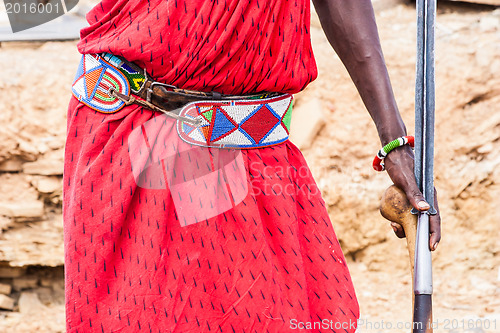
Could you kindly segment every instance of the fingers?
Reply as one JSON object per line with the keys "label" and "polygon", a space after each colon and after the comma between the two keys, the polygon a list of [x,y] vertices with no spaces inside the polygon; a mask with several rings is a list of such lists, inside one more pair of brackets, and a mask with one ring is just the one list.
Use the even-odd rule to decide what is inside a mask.
{"label": "fingers", "polygon": [[[417,184],[414,173],[414,161],[411,154],[412,154],[411,149],[406,146],[400,148],[400,150],[396,149],[387,156],[386,161],[386,169],[390,177],[393,181],[395,185],[404,191],[412,207],[420,211],[425,211],[430,209],[430,205],[426,201]],[[407,152],[408,148],[411,152]]]}
{"label": "fingers", "polygon": [[404,238],[406,237],[405,232],[401,225],[397,223],[393,222],[391,222],[391,227],[393,228],[394,232],[398,238]]}
{"label": "fingers", "polygon": [[438,244],[441,239],[441,220],[440,213],[438,205],[437,196],[437,192],[438,191],[434,190],[434,204],[436,211],[437,209],[437,214],[435,215],[431,215],[429,220],[430,222],[430,237],[429,244],[431,251],[437,250],[436,249]]}
{"label": "fingers", "polygon": [[409,179],[406,185],[403,189],[405,191],[406,195],[412,206],[416,209],[420,211],[426,211],[430,209],[430,205],[427,203],[416,182],[414,177],[413,177]]}
{"label": "fingers", "polygon": [[[426,211],[431,208],[425,199],[417,184],[414,173],[414,162],[412,153],[410,148],[406,146],[395,149],[386,158],[386,170],[396,186],[404,191],[406,196],[412,207],[420,211]],[[429,245],[431,251],[435,250],[441,238],[441,220],[437,200],[437,194],[435,190],[434,203],[434,207],[437,211],[437,215],[431,215],[429,219],[430,226],[429,227],[430,232]],[[402,227],[396,224],[391,224],[397,237],[402,238],[406,236]]]}

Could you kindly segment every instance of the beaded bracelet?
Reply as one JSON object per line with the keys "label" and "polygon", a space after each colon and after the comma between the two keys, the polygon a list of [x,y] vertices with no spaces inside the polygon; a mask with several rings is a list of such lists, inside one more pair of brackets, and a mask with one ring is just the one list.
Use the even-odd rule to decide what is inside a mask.
{"label": "beaded bracelet", "polygon": [[408,144],[413,148],[414,146],[414,136],[403,136],[390,142],[381,149],[378,152],[373,161],[373,168],[377,171],[384,171],[385,169],[384,163],[382,162],[385,157],[393,150],[398,147]]}

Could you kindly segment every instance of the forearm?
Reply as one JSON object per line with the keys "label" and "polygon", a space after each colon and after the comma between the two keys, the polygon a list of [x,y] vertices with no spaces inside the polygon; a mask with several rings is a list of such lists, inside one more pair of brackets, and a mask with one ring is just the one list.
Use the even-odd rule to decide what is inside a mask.
{"label": "forearm", "polygon": [[360,95],[377,128],[382,144],[387,143],[395,138],[406,134],[406,130],[396,104],[380,44],[372,5],[370,0],[313,0],[324,31],[330,43],[344,64],[357,88]]}

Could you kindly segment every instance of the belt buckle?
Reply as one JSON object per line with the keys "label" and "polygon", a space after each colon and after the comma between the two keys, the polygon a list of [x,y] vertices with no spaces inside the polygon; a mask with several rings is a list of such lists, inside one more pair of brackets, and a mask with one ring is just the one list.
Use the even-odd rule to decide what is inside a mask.
{"label": "belt buckle", "polygon": [[[147,89],[146,92],[146,98],[147,102],[151,103],[152,101],[151,97],[154,92],[153,91],[154,86],[159,86],[170,89],[178,89],[178,88],[172,85],[167,84],[155,81],[151,81],[151,83]],[[147,75],[146,70],[144,70],[146,79],[145,81],[145,85],[149,80],[149,78]]]}

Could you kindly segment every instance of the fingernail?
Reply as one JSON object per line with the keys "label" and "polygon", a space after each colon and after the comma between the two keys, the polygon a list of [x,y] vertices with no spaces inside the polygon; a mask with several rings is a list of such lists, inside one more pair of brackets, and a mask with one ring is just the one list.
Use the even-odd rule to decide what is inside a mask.
{"label": "fingernail", "polygon": [[423,201],[418,202],[417,205],[419,208],[420,209],[429,209],[430,207],[430,205],[426,202],[422,200]]}
{"label": "fingernail", "polygon": [[436,250],[437,246],[438,246],[439,242],[435,242],[433,246],[433,250]]}

